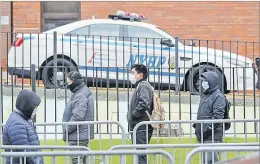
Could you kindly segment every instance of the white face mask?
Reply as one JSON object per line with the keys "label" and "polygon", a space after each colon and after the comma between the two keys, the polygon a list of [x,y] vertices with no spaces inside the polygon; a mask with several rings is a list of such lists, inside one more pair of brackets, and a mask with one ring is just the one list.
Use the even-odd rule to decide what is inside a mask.
{"label": "white face mask", "polygon": [[134,76],[135,75],[131,75],[130,78],[130,80],[132,84],[136,84],[136,80],[137,81]]}
{"label": "white face mask", "polygon": [[33,113],[32,113],[31,118],[32,120],[35,116],[37,111],[37,109],[34,109]]}
{"label": "white face mask", "polygon": [[209,87],[209,85],[207,81],[202,81],[202,86],[204,90],[207,90]]}

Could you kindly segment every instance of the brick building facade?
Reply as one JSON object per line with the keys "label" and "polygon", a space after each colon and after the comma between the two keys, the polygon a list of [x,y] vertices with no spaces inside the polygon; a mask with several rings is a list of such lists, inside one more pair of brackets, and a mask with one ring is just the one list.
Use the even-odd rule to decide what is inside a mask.
{"label": "brick building facade", "polygon": [[[182,39],[189,38],[193,38],[205,40],[219,40],[219,42],[209,42],[209,47],[221,49],[221,41],[224,41],[224,50],[230,51],[230,41],[239,41],[239,45],[237,49],[237,42],[232,42],[231,51],[236,53],[238,49],[240,55],[245,55],[251,58],[256,55],[259,56],[259,38],[260,4],[259,2],[80,2],[79,9],[79,20],[90,19],[94,16],[97,18],[107,18],[108,15],[114,13],[118,10],[140,13],[144,14],[148,19],[146,22],[158,25],[163,29],[174,36],[178,36]],[[10,25],[3,25],[3,32],[28,32],[35,33],[42,32],[43,28],[43,19],[42,2],[13,2],[13,8],[11,13],[11,2],[2,2],[0,8],[2,12],[1,15],[6,15],[10,16]],[[2,64],[5,64],[7,44],[6,39],[7,34],[2,33],[3,47],[3,55],[2,59],[4,59]],[[244,42],[258,42],[258,43],[254,43],[254,49],[252,43],[245,44]],[[206,42],[201,42],[202,47],[206,45]]]}

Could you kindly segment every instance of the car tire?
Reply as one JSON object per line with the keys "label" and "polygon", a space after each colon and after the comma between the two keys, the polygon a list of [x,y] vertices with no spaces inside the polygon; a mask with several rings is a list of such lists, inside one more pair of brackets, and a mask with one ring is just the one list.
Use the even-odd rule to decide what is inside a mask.
{"label": "car tire", "polygon": [[[222,91],[223,86],[224,86],[225,89],[225,81],[223,85],[223,81],[221,77],[222,77],[222,73],[219,69],[214,66],[210,65],[199,65],[201,66],[194,67],[193,66],[191,70],[190,68],[189,75],[187,81],[187,87],[190,93],[193,94],[198,95],[200,92],[200,80],[199,82],[200,70],[202,75],[203,72],[212,71],[217,71],[215,72],[219,75],[220,79],[219,89]],[[224,90],[223,90],[224,92],[226,91]]]}
{"label": "car tire", "polygon": [[63,84],[59,81],[57,86],[55,88],[54,79],[54,75],[53,77],[54,71],[54,59],[49,61],[43,69],[42,74],[42,79],[44,86],[48,89],[61,88],[65,88],[65,74],[73,70],[77,70],[77,67],[70,61],[66,59],[60,58],[58,58],[57,61],[57,66],[65,66],[66,68],[59,67],[57,68],[57,72],[62,72],[63,74]]}

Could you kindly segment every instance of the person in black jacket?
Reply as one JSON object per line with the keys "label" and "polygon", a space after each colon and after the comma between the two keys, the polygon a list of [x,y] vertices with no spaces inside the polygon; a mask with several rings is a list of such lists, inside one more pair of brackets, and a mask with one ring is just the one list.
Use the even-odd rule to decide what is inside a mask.
{"label": "person in black jacket", "polygon": [[[150,114],[152,114],[153,106],[153,89],[147,81],[147,69],[145,65],[140,64],[136,64],[131,67],[132,78],[131,76],[131,82],[133,85],[134,83],[136,88],[132,96],[132,97],[129,110],[127,114],[127,118],[129,126],[129,131],[133,131],[134,127],[140,122],[145,121],[149,121],[149,117],[146,113],[146,109]],[[143,125],[137,129],[136,140],[136,144],[145,144],[149,143],[153,132],[153,128],[149,125],[147,130],[145,124]],[[147,162],[147,157],[144,155],[140,155],[138,158],[139,164],[146,164]],[[133,143],[133,137],[131,133],[132,141]],[[147,131],[148,130],[148,138],[147,137]]]}
{"label": "person in black jacket", "polygon": [[[225,98],[224,96],[219,89],[219,81],[220,81],[219,77],[217,73],[213,71],[203,72],[200,79],[203,93],[201,99],[199,107],[197,114],[197,120],[207,120],[224,119],[224,116],[226,104]],[[204,143],[218,143],[222,142],[223,132],[223,124],[221,123],[217,123],[213,124],[213,128],[211,123],[206,123],[202,125],[202,128],[200,123],[199,123],[192,125],[195,129],[195,135],[196,135],[199,142]],[[218,153],[214,153],[214,156],[212,156],[212,152],[208,152],[207,155],[207,163],[210,164],[214,162],[215,164],[218,160]],[[206,155],[204,152],[204,156],[203,160],[205,164]],[[212,137],[212,131],[214,131],[214,135]]]}

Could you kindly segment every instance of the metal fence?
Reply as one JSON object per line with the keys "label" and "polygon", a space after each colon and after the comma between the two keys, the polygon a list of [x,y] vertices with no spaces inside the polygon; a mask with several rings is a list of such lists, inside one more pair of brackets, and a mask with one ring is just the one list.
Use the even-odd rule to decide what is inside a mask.
{"label": "metal fence", "polygon": [[[160,124],[164,125],[164,129],[154,129],[154,133],[153,133],[156,138],[156,143],[160,143],[162,142],[170,144],[172,142],[181,142],[185,141],[185,143],[190,142],[190,143],[194,142],[193,138],[196,138],[194,126],[201,126],[201,133],[197,135],[201,135],[201,142],[203,142],[203,131],[206,127],[206,124],[210,124],[212,128],[212,132],[211,132],[210,136],[214,136],[215,130],[221,126],[223,126],[223,133],[222,133],[224,142],[227,139],[231,139],[235,142],[239,142],[242,138],[244,142],[250,142],[250,140],[254,142],[259,142],[260,128],[260,119],[248,120],[233,120],[225,119],[223,120],[219,119],[216,120],[197,120],[191,121],[193,120],[185,121],[181,120],[175,121],[144,121],[139,123],[134,127],[133,132],[133,144],[136,144],[137,131],[141,129],[146,131],[146,137],[148,134],[149,124]],[[226,132],[224,129],[227,122],[231,124],[230,128]],[[164,130],[168,131],[166,135],[160,131],[166,131]],[[173,134],[172,129],[176,130],[173,132],[176,134]],[[178,127],[174,128],[171,127]],[[171,136],[174,135],[175,137]],[[177,132],[177,138],[176,136]],[[145,142],[148,143],[148,141]]]}
{"label": "metal fence", "polygon": [[[245,151],[250,152],[251,150],[251,152],[255,151],[254,152],[260,151],[259,146],[259,145],[257,146],[249,146],[233,147],[202,147],[196,148],[190,152],[187,156],[185,160],[185,164],[190,164],[191,162],[192,157],[198,152],[219,152],[234,151],[247,152]],[[206,157],[205,158],[207,159],[207,154],[209,153],[206,153]],[[212,161],[213,164],[217,162],[213,161]],[[206,163],[204,164],[208,164],[207,160]]]}
{"label": "metal fence", "polygon": [[[176,163],[182,164],[183,163],[185,159],[182,157],[186,157],[189,152],[193,149],[199,147],[221,147],[228,146],[226,147],[235,146],[233,147],[242,146],[246,146],[244,147],[251,146],[259,146],[259,143],[255,142],[256,143],[221,143],[201,144],[152,144],[146,145],[148,144],[128,145],[116,145],[110,148],[109,150],[124,149],[130,150],[139,149],[161,149],[166,151],[170,153],[171,154],[174,161]],[[231,154],[227,154],[226,152],[222,152],[221,154],[222,160],[223,161],[227,159],[233,158],[237,155]],[[163,157],[158,155],[157,155],[155,160],[157,161],[154,163],[163,163]],[[192,159],[192,163],[196,163],[202,160],[197,158],[193,160]],[[239,155],[239,153],[236,154]],[[134,159],[137,160],[137,159],[138,158]]]}
{"label": "metal fence", "polygon": [[[115,144],[126,144],[127,137],[127,133],[126,133],[124,128],[119,122],[115,121],[80,121],[78,122],[66,122],[44,123],[35,123],[34,125],[42,145],[58,145],[69,144],[70,138],[69,140],[68,129],[69,125],[70,127],[74,126],[76,134],[76,139],[77,137],[76,143],[79,144],[80,140],[80,136],[79,127],[83,125],[88,127],[87,133],[85,137],[89,139],[94,139],[93,143],[88,143],[93,145],[94,150],[100,150],[107,149]],[[119,129],[119,133],[118,134],[117,129]],[[3,124],[2,127],[4,126]]]}
{"label": "metal fence", "polygon": [[[113,156],[118,157],[116,156],[134,155],[155,155],[159,154],[165,156],[163,157],[167,159],[166,163],[169,164],[174,164],[174,162],[170,154],[162,150],[135,150],[137,151],[122,150],[118,151],[116,150],[110,151],[112,150],[109,150],[105,151],[83,151],[63,152],[14,152],[7,152],[1,153],[1,156],[5,158],[8,157],[17,158],[18,156],[20,160],[20,164],[22,164],[25,159],[26,161],[26,157],[52,157],[52,163],[55,164],[56,162],[55,158],[59,156],[67,157],[68,156],[81,156],[92,157],[92,159],[96,159],[98,155],[99,156],[102,156],[105,160],[104,159],[104,164],[110,164],[108,156]],[[89,161],[87,162],[92,164],[94,161],[86,160]]]}
{"label": "metal fence", "polygon": [[[91,150],[87,147],[83,146],[64,146],[46,145],[42,146],[28,145],[27,146],[21,145],[2,145],[0,146],[1,150],[5,150],[7,152],[28,152],[26,151],[33,152],[38,152],[51,150],[52,151],[58,150],[61,151],[61,150],[66,151],[80,151],[78,150],[85,151],[89,151]],[[10,163],[16,163],[13,161],[13,157],[10,158]],[[68,158],[66,158],[66,164],[68,163]],[[3,158],[1,161],[3,163],[5,163]],[[0,156],[1,158],[1,154]]]}
{"label": "metal fence", "polygon": [[[7,40],[7,47],[8,51],[4,55],[6,58],[0,73],[1,74],[2,90],[1,97],[3,104],[0,104],[3,110],[2,119],[4,123],[12,111],[18,92],[25,88],[30,88],[39,94],[43,99],[36,117],[37,122],[60,122],[63,110],[71,94],[65,87],[66,82],[65,73],[71,70],[79,70],[85,78],[85,82],[91,89],[95,97],[95,121],[111,120],[118,121],[127,129],[127,125],[125,117],[126,113],[129,108],[129,102],[135,86],[130,83],[129,76],[129,70],[132,64],[139,63],[143,63],[148,67],[149,71],[148,81],[153,85],[161,99],[166,110],[166,118],[169,120],[194,120],[200,98],[200,85],[198,78],[203,71],[214,70],[220,75],[220,88],[227,96],[232,105],[230,113],[232,119],[259,119],[260,101],[260,93],[257,89],[260,69],[260,61],[259,42],[246,42],[188,39],[174,38],[169,39],[161,38],[138,38],[103,36],[94,36],[58,34],[54,32],[49,34],[45,33],[37,34],[31,34],[1,33]],[[15,41],[13,44],[10,43],[11,39]]]}

